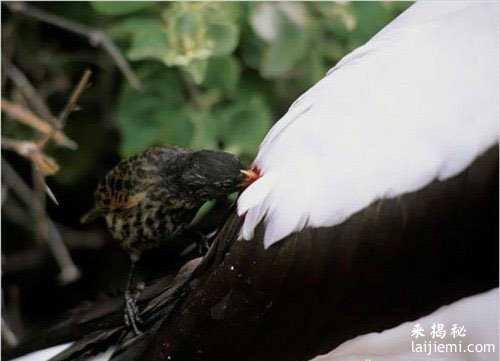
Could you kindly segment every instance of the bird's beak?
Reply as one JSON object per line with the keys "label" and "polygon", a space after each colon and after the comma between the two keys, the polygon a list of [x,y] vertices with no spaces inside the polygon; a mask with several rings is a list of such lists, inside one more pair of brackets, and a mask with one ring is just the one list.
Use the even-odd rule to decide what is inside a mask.
{"label": "bird's beak", "polygon": [[85,224],[90,222],[103,215],[103,213],[104,213],[102,209],[95,207],[80,218],[80,223]]}
{"label": "bird's beak", "polygon": [[241,187],[246,187],[251,184],[260,177],[260,171],[255,167],[250,168],[252,169],[240,170],[240,173],[244,175],[244,178],[240,184]]}

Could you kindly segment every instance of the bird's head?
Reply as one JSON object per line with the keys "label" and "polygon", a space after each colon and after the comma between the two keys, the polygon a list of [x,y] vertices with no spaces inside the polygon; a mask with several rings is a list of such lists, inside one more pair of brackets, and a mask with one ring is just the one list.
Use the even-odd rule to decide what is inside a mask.
{"label": "bird's head", "polygon": [[220,198],[237,191],[242,187],[247,176],[242,172],[243,167],[239,159],[235,155],[221,151],[201,150],[192,153],[188,158],[182,174],[179,179],[182,188],[187,193],[186,196],[203,201]]}

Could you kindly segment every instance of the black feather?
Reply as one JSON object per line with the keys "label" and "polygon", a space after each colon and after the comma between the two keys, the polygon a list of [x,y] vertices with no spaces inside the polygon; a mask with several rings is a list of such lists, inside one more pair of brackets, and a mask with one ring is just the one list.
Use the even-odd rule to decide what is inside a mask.
{"label": "black feather", "polygon": [[[393,199],[376,202],[335,227],[311,228],[289,236],[266,250],[263,246],[263,228],[261,224],[252,241],[237,241],[241,220],[234,212],[219,232],[211,248],[199,266],[180,275],[170,284],[142,299],[141,316],[148,331],[139,339],[131,340],[128,330],[122,328],[118,343],[112,321],[102,330],[88,335],[74,346],[76,356],[92,354],[114,343],[119,345],[113,360],[125,361],[140,360],[148,361],[173,360],[223,360],[302,361],[331,350],[343,342],[358,335],[386,329],[427,314],[442,305],[498,286],[498,145],[480,157],[466,170],[457,176],[442,182],[436,181],[419,191]],[[91,317],[85,324],[97,325],[97,318]],[[104,319],[113,318],[111,311]],[[73,359],[66,356],[57,361]]]}

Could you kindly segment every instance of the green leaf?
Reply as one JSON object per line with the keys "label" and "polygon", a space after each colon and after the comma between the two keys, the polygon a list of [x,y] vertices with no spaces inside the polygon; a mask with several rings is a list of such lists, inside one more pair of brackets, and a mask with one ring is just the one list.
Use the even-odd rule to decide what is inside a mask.
{"label": "green leaf", "polygon": [[368,2],[364,4],[353,2],[352,5],[352,11],[353,15],[356,19],[358,25],[350,35],[348,40],[349,44],[348,50],[353,49],[363,44],[380,30],[401,11],[406,7],[410,5],[410,3],[402,2],[396,6],[388,3],[375,3]]}
{"label": "green leaf", "polygon": [[191,11],[180,11],[175,13],[175,16],[173,20],[174,27],[173,30],[181,36],[193,36],[202,30],[203,24],[203,20],[201,15],[199,12]]}
{"label": "green leaf", "polygon": [[149,58],[164,60],[168,50],[167,45],[167,37],[164,29],[162,25],[159,21],[152,21],[147,23],[143,23],[142,27],[133,33],[132,43],[126,55],[132,60],[141,60]]}
{"label": "green leaf", "polygon": [[226,150],[238,154],[248,154],[252,155],[256,153],[259,144],[271,125],[271,115],[269,109],[262,96],[255,94],[247,94],[242,97],[240,101],[221,110],[217,113],[218,127],[217,129]]}
{"label": "green leaf", "polygon": [[325,76],[327,69],[323,61],[321,49],[315,48],[309,51],[304,63],[305,79],[306,83],[304,87],[305,88],[314,84],[318,81]]}
{"label": "green leaf", "polygon": [[261,65],[261,61],[262,55],[266,47],[266,43],[261,39],[253,33],[249,32],[243,36],[241,47],[241,53],[244,64],[251,68],[255,69],[259,69]]}
{"label": "green leaf", "polygon": [[213,2],[205,2],[204,12],[206,17],[209,21],[221,21],[230,22],[236,24],[238,24],[245,19],[241,19],[247,15],[248,9],[248,3],[244,2],[232,2],[228,1],[224,2]]}
{"label": "green leaf", "polygon": [[208,25],[207,33],[207,37],[213,42],[214,46],[213,51],[213,55],[218,56],[222,56],[231,54],[237,46],[239,37],[239,30],[237,26],[231,23],[227,22],[225,23],[213,23]]}
{"label": "green leaf", "polygon": [[289,20],[284,14],[280,14],[280,23],[277,37],[272,43],[269,48],[265,50],[260,67],[260,72],[264,78],[276,78],[284,76],[305,54],[306,42],[306,36],[304,30],[298,25]]}
{"label": "green leaf", "polygon": [[217,127],[214,119],[209,112],[204,111],[200,111],[197,109],[189,108],[187,113],[192,124],[194,128],[194,132],[193,137],[191,141],[190,147],[196,149],[217,149]]}
{"label": "green leaf", "polygon": [[[220,56],[227,55],[233,52],[238,43],[239,33],[239,28],[235,23],[234,19],[237,15],[233,12],[225,11],[225,6],[217,3],[201,3],[192,2],[188,3],[176,3],[167,9],[163,15],[167,24],[168,48],[168,53],[164,60],[167,65],[174,65],[187,66],[196,61],[208,59],[212,56]],[[197,69],[196,74],[201,74]]]}
{"label": "green leaf", "polygon": [[206,215],[210,213],[210,212],[214,207],[217,201],[213,200],[209,200],[204,203],[199,209],[195,215],[195,216],[191,222],[190,225],[197,225]]}
{"label": "green leaf", "polygon": [[205,60],[196,60],[198,61],[193,61],[188,64],[184,68],[190,75],[195,83],[195,84],[199,85],[204,81],[207,70],[207,61]]}
{"label": "green leaf", "polygon": [[125,38],[132,37],[138,33],[146,33],[159,28],[158,27],[163,25],[158,19],[150,17],[142,16],[134,16],[122,19],[112,24],[112,26],[107,29],[107,33],[116,38]]}
{"label": "green leaf", "polygon": [[122,136],[121,151],[123,155],[130,155],[143,150],[152,145],[169,143],[184,146],[189,145],[195,129],[183,109],[183,104],[187,104],[182,91],[183,84],[177,72],[158,63],[146,63],[137,72],[146,88],[142,92],[136,91],[126,83],[118,101],[117,124]]}
{"label": "green leaf", "polygon": [[234,93],[238,84],[241,70],[238,62],[233,56],[226,56],[224,57],[214,57],[209,60],[206,76],[203,85],[208,88],[217,88],[230,95]]}
{"label": "green leaf", "polygon": [[123,15],[135,12],[146,9],[154,5],[154,3],[149,1],[93,1],[91,3],[94,9],[98,12],[105,15]]}
{"label": "green leaf", "polygon": [[158,123],[161,124],[159,131],[159,139],[164,144],[174,144],[187,147],[190,145],[194,134],[194,127],[188,118],[187,112],[183,109],[162,108],[155,114],[155,118]]}
{"label": "green leaf", "polygon": [[164,12],[163,16],[167,24],[167,43],[168,51],[163,61],[168,65],[188,66],[192,61],[207,59],[211,54],[211,50],[214,44],[206,39],[206,26],[202,14],[198,9],[201,6],[194,3],[175,3]]}

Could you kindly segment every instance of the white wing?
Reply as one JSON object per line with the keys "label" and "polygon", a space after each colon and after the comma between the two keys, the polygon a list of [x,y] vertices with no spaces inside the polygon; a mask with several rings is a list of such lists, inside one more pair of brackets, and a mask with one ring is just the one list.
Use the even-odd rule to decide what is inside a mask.
{"label": "white wing", "polygon": [[246,216],[240,237],[250,239],[257,224],[264,218],[266,223],[265,247],[306,226],[330,226],[340,223],[378,198],[391,197],[420,189],[435,179],[445,179],[462,171],[479,155],[498,140],[499,102],[499,4],[495,2],[423,2],[415,4],[363,46],[345,57],[320,81],[299,98],[270,131],[262,143],[255,163],[263,175],[243,193],[238,202],[238,213]]}
{"label": "white wing", "polygon": [[[426,316],[412,322],[406,322],[394,328],[378,333],[372,333],[360,336],[345,342],[328,354],[316,357],[311,361],[355,361],[368,359],[390,361],[412,360],[431,361],[498,361],[498,351],[495,347],[498,343],[498,288],[481,294],[468,297],[441,308]],[[423,344],[423,340],[433,341],[430,332],[433,323],[443,323],[448,335],[443,339],[435,339],[437,343],[443,344],[442,352],[434,352],[430,346],[427,352],[413,352],[419,348],[414,345],[412,350],[412,340],[417,344]],[[418,323],[425,331],[427,338],[411,338],[411,330]],[[458,336],[454,337],[449,333],[454,324],[464,327],[465,337]],[[481,352],[465,352],[467,345],[472,345],[468,350],[484,350]],[[457,349],[462,346],[462,352],[450,352]],[[457,346],[446,346],[447,344]],[[447,348],[448,352],[443,351]]]}

